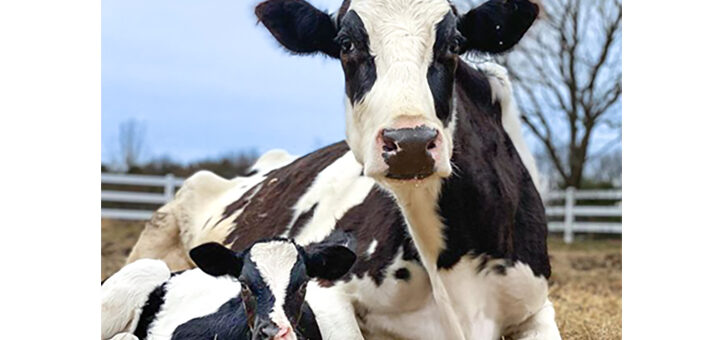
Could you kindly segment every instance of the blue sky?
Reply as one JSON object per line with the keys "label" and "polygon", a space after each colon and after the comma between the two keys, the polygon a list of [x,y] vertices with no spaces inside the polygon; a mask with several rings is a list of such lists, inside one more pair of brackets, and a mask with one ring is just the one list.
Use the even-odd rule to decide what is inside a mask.
{"label": "blue sky", "polygon": [[[124,0],[102,0],[102,161],[109,162],[117,151],[119,123],[132,119],[141,122],[146,128],[145,158],[166,155],[183,162],[239,150],[252,149],[262,152],[274,148],[284,148],[295,154],[306,153],[318,147],[344,138],[343,80],[341,68],[335,60],[319,56],[313,57],[293,56],[283,51],[266,30],[256,23],[253,12],[254,1]],[[337,8],[340,1],[312,1],[320,8]]]}
{"label": "blue sky", "polygon": [[[253,10],[257,1],[220,0],[206,1],[174,0],[102,0],[102,162],[109,163],[117,156],[119,124],[133,118],[146,128],[143,159],[166,156],[183,162],[214,157],[241,150],[265,151],[275,148],[283,148],[294,154],[304,154],[317,148],[344,138],[344,81],[338,61],[321,56],[293,56],[283,50],[262,25],[258,25]],[[336,10],[341,0],[311,0],[317,8]],[[595,145],[602,145],[604,140],[614,138],[615,133],[598,130],[594,137]],[[531,146],[538,146],[537,142],[526,133]]]}

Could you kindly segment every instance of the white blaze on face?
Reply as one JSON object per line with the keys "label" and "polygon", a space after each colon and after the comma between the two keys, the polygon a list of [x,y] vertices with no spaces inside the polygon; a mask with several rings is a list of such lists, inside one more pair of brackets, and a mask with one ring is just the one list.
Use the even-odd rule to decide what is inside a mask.
{"label": "white blaze on face", "polygon": [[[347,140],[355,156],[365,167],[366,175],[375,175],[384,166],[379,146],[375,141],[381,129],[409,127],[416,125],[425,125],[440,132],[440,140],[445,141],[443,151],[449,153],[451,145],[450,135],[436,116],[432,94],[427,77],[428,69],[433,59],[433,48],[436,36],[435,27],[451,9],[447,0],[352,0],[349,10],[355,11],[361,19],[368,35],[370,53],[374,58],[377,78],[372,87],[360,102],[353,105],[347,97],[346,108]],[[449,172],[449,154],[447,159],[437,159],[438,172]],[[446,162],[448,169],[444,169]]]}
{"label": "white blaze on face", "polygon": [[285,314],[283,307],[286,292],[290,279],[291,271],[297,260],[298,252],[296,248],[293,244],[286,241],[269,241],[255,244],[250,251],[250,258],[255,264],[263,280],[268,286],[275,299],[272,311],[269,315],[270,319],[277,325],[291,327],[290,322]]}

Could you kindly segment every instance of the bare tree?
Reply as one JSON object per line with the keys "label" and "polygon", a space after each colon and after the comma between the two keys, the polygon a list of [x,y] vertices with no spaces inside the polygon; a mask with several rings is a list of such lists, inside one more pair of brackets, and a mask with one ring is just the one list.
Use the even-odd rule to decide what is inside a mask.
{"label": "bare tree", "polygon": [[145,126],[136,120],[131,119],[121,123],[119,127],[119,151],[122,167],[127,171],[140,165],[140,161],[145,147]]}
{"label": "bare tree", "polygon": [[[540,18],[514,50],[503,58],[513,82],[517,99],[523,115],[522,119],[532,134],[540,141],[543,151],[551,161],[561,180],[561,186],[581,187],[585,168],[588,161],[614,149],[621,140],[621,107],[622,85],[621,54],[622,6],[620,0],[547,0],[542,3],[543,7]],[[616,136],[605,140],[603,145],[590,147],[595,132]]]}

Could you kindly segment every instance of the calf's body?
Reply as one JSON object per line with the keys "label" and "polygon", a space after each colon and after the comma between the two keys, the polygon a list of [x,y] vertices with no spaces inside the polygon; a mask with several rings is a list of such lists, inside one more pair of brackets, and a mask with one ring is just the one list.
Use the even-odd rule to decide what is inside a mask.
{"label": "calf's body", "polygon": [[[271,339],[276,340],[323,339],[312,309],[306,298],[306,291],[310,290],[309,299],[327,298],[315,292],[321,288],[311,278],[330,282],[343,275],[355,261],[355,254],[343,245],[323,243],[310,245],[307,251],[289,240],[276,238],[257,242],[245,251],[236,253],[216,243],[207,243],[192,249],[189,255],[200,268],[171,273],[161,260],[142,259],[127,265],[103,284],[102,339],[182,339],[189,340],[212,339]],[[324,324],[332,324],[332,314],[324,313],[320,317],[327,319]],[[346,241],[341,236],[334,236],[341,241]],[[143,284],[132,287],[139,282]]]}

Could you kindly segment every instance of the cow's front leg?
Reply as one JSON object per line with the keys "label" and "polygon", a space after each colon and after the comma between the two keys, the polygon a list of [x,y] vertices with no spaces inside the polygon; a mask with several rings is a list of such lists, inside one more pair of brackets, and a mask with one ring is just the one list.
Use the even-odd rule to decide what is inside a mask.
{"label": "cow's front leg", "polygon": [[547,299],[542,308],[518,326],[514,327],[509,335],[510,338],[514,340],[557,340],[562,339],[555,320],[555,313],[552,303]]}

